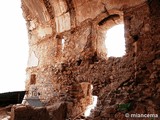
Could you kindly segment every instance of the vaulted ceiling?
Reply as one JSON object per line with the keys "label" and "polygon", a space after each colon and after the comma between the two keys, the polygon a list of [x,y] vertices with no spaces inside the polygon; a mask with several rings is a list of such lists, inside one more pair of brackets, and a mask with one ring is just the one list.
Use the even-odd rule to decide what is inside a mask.
{"label": "vaulted ceiling", "polygon": [[83,21],[89,18],[94,19],[92,18],[96,18],[99,14],[106,12],[108,12],[108,14],[112,14],[115,10],[123,11],[129,7],[138,6],[136,5],[143,4],[146,0],[100,0],[22,0],[23,10],[26,11],[24,16],[26,19],[27,20],[34,19],[36,18],[38,22],[44,24],[48,22],[53,22],[51,23],[55,24],[55,28],[57,32],[62,32],[78,25]]}

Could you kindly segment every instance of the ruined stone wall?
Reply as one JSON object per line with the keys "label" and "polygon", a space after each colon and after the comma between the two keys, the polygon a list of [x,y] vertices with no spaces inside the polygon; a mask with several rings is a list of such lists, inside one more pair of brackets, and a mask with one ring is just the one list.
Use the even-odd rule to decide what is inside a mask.
{"label": "ruined stone wall", "polygon": [[[158,1],[151,1],[150,3],[144,4],[124,10],[124,15],[125,33],[126,43],[126,55],[120,59],[114,58],[113,59],[109,58],[107,62],[110,63],[104,68],[107,68],[106,73],[107,74],[111,73],[111,76],[106,77],[107,79],[111,79],[109,84],[106,86],[98,88],[100,91],[97,95],[99,99],[96,109],[91,119],[97,120],[102,119],[107,120],[105,119],[113,120],[117,119],[122,120],[128,119],[125,117],[125,113],[129,113],[129,114],[133,113],[144,114],[159,114],[159,109],[157,100],[159,99],[159,86],[158,88],[160,78],[159,77],[159,68],[160,70],[159,61],[159,53],[160,43],[159,41],[160,37],[156,32],[160,30],[154,25],[159,18],[159,13],[154,11],[154,7],[158,7],[156,8],[159,9],[159,5]],[[103,83],[101,83],[97,86],[103,86]],[[147,118],[140,118],[145,120]],[[95,90],[97,91],[97,87]],[[98,69],[99,69],[99,64]]]}
{"label": "ruined stone wall", "polygon": [[[28,91],[27,97],[30,98],[34,96],[38,96],[44,105],[51,105],[56,102],[65,101],[67,104],[67,118],[73,119],[83,114],[83,113],[86,108],[92,101],[92,95],[98,96],[98,101],[97,106],[88,119],[95,120],[111,119],[125,120],[124,113],[159,113],[158,103],[159,95],[159,82],[160,78],[159,73],[159,50],[160,46],[159,39],[159,12],[153,8],[159,9],[159,0],[153,0],[149,2],[139,1],[127,1],[129,2],[122,1],[120,4],[117,0],[111,1],[100,1],[90,0],[92,1],[68,0],[40,0],[36,1],[30,0],[22,0],[22,7],[27,24],[29,36],[30,53],[28,62],[26,86],[26,90]],[[120,58],[107,57],[106,49],[104,44],[106,31],[113,26],[120,23],[124,23],[125,27],[126,49],[126,55]],[[93,90],[91,90],[91,85],[93,85]],[[128,105],[129,106],[124,108],[122,107]]]}

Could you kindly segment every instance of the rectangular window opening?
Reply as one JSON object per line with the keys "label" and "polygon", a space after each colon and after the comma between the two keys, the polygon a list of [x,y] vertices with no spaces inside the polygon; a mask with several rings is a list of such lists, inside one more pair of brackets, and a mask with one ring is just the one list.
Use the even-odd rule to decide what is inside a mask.
{"label": "rectangular window opening", "polygon": [[34,74],[32,74],[30,80],[30,85],[36,84],[36,75]]}

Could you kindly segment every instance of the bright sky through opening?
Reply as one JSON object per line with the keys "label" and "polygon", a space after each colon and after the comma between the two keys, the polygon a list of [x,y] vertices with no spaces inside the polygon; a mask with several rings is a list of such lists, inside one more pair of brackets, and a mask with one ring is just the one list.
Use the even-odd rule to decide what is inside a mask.
{"label": "bright sky through opening", "polygon": [[87,106],[86,110],[84,114],[85,117],[87,117],[91,114],[91,110],[95,108],[97,104],[97,101],[98,97],[96,96],[92,96],[93,102],[91,105]]}
{"label": "bright sky through opening", "polygon": [[26,89],[25,88],[25,80],[26,74],[25,70],[27,65],[28,51],[28,39],[27,34],[26,23],[22,15],[21,4],[21,0],[1,0],[0,9],[0,13],[1,17],[0,22],[0,92],[18,91]]}
{"label": "bright sky through opening", "polygon": [[124,24],[121,24],[117,25],[111,28],[107,31],[105,43],[107,50],[107,56],[110,57],[123,57],[121,56],[125,55],[125,45],[124,30]]}
{"label": "bright sky through opening", "polygon": [[[92,96],[92,101],[93,103],[87,106],[86,110],[85,111],[84,116],[87,117],[91,114],[91,110],[92,110],[96,107],[98,98],[97,96]],[[93,90],[93,85],[91,85],[91,90]]]}

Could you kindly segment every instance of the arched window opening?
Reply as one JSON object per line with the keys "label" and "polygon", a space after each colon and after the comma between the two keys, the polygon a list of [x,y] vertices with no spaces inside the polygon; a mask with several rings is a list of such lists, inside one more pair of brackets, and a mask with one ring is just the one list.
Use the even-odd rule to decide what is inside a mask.
{"label": "arched window opening", "polygon": [[124,30],[124,24],[118,24],[120,25],[116,25],[109,29],[106,34],[106,38],[105,43],[107,50],[107,57],[121,57],[125,55],[125,45]]}
{"label": "arched window opening", "polygon": [[[92,110],[96,107],[97,103],[97,98],[99,97],[95,96],[92,96],[92,104],[88,105],[85,111],[84,116],[87,117],[91,114],[91,110]],[[91,87],[91,90],[93,90],[93,85],[89,86]]]}

